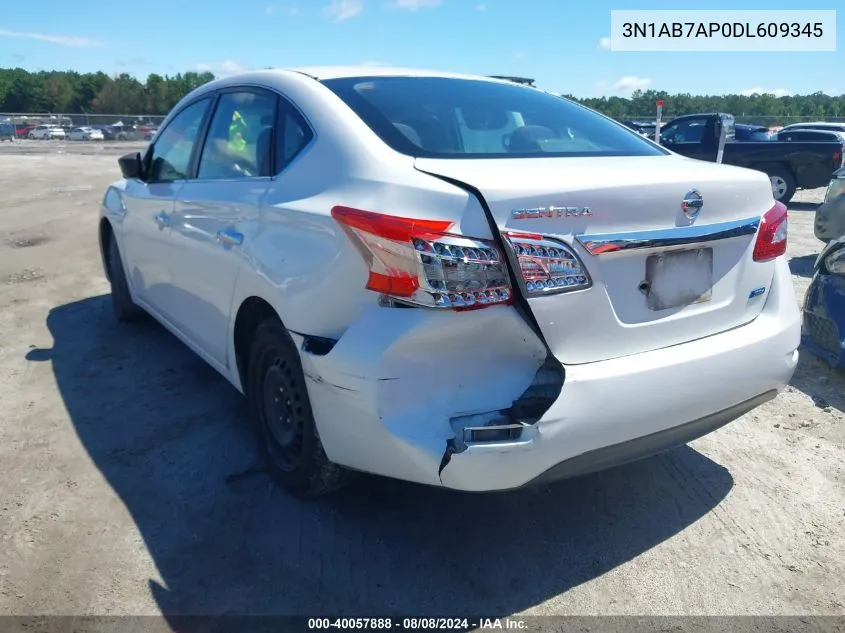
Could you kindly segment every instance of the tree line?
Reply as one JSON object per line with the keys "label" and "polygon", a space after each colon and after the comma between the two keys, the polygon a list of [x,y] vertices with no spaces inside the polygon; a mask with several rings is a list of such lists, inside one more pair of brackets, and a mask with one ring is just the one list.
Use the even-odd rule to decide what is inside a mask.
{"label": "tree line", "polygon": [[[164,115],[188,92],[215,78],[211,72],[188,72],[171,75],[150,74],[144,81],[125,73],[112,76],[102,72],[90,73],[47,71],[32,72],[19,68],[0,68],[0,112],[13,113]],[[629,97],[578,98],[570,95],[565,96],[616,119],[654,117],[656,100],[665,99],[664,119],[695,112],[728,112],[740,118],[768,124],[798,117],[817,119],[845,118],[845,95],[831,96],[819,92],[807,95],[779,96],[769,94],[741,95],[710,95],[670,94],[659,91],[636,91]]]}

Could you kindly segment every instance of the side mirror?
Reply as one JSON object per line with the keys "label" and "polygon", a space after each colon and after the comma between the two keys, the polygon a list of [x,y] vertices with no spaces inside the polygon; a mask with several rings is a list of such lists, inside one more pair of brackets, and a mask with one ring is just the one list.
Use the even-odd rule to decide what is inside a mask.
{"label": "side mirror", "polygon": [[123,178],[128,179],[142,179],[143,173],[143,165],[141,156],[139,152],[124,155],[117,160],[119,164]]}

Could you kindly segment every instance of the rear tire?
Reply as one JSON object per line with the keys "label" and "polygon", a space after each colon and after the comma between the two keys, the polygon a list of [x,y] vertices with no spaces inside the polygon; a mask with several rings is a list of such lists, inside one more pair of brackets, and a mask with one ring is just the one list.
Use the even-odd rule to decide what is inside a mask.
{"label": "rear tire", "polygon": [[133,302],[126,277],[116,239],[114,233],[110,233],[107,257],[107,263],[111,288],[111,302],[116,319],[120,322],[126,322],[135,321],[144,316],[144,311]]}
{"label": "rear tire", "polygon": [[796,190],[796,183],[794,178],[788,170],[780,167],[773,167],[767,170],[771,185],[774,198],[781,203],[786,204],[793,198]]}
{"label": "rear tire", "polygon": [[256,329],[250,349],[246,390],[251,420],[254,424],[264,461],[270,475],[277,484],[293,495],[302,498],[313,498],[333,491],[345,484],[349,477],[349,472],[328,460],[321,442],[314,419],[299,356],[293,341],[278,318],[268,318]]}

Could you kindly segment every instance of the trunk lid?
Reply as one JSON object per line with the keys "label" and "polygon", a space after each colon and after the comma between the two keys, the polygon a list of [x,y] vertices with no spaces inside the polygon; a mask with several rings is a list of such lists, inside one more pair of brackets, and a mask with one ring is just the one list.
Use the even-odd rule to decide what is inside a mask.
{"label": "trunk lid", "polygon": [[[503,159],[415,159],[418,170],[462,182],[480,190],[500,230],[538,233],[567,244],[581,259],[593,282],[587,289],[527,298],[528,302],[553,353],[564,364],[588,363],[663,348],[725,331],[752,321],[763,308],[774,273],[774,261],[754,262],[752,254],[760,217],[774,205],[768,178],[759,172],[672,156]],[[682,209],[682,202],[691,190],[699,191],[703,202],[698,216],[692,219]],[[515,218],[513,210],[527,210],[527,217]],[[536,217],[530,217],[534,210],[551,208]],[[592,215],[578,215],[587,206]]]}

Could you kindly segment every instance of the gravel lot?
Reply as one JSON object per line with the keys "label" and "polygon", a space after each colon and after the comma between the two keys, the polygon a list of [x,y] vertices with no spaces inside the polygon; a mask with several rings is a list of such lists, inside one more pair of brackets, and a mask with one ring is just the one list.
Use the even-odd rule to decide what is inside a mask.
{"label": "gravel lot", "polygon": [[[611,471],[530,491],[476,497],[368,477],[331,498],[309,503],[294,501],[273,487],[261,471],[243,416],[243,399],[221,378],[155,323],[125,326],[114,323],[97,250],[97,207],[106,184],[118,177],[116,157],[140,144],[25,142],[0,145],[0,465],[0,614],[342,613],[368,616],[389,612],[411,614],[845,614],[845,468],[845,379],[804,354],[792,385],[778,398],[718,432],[672,452]],[[819,244],[812,235],[813,211],[822,191],[801,192],[791,206],[790,256],[798,296],[802,298]]]}

